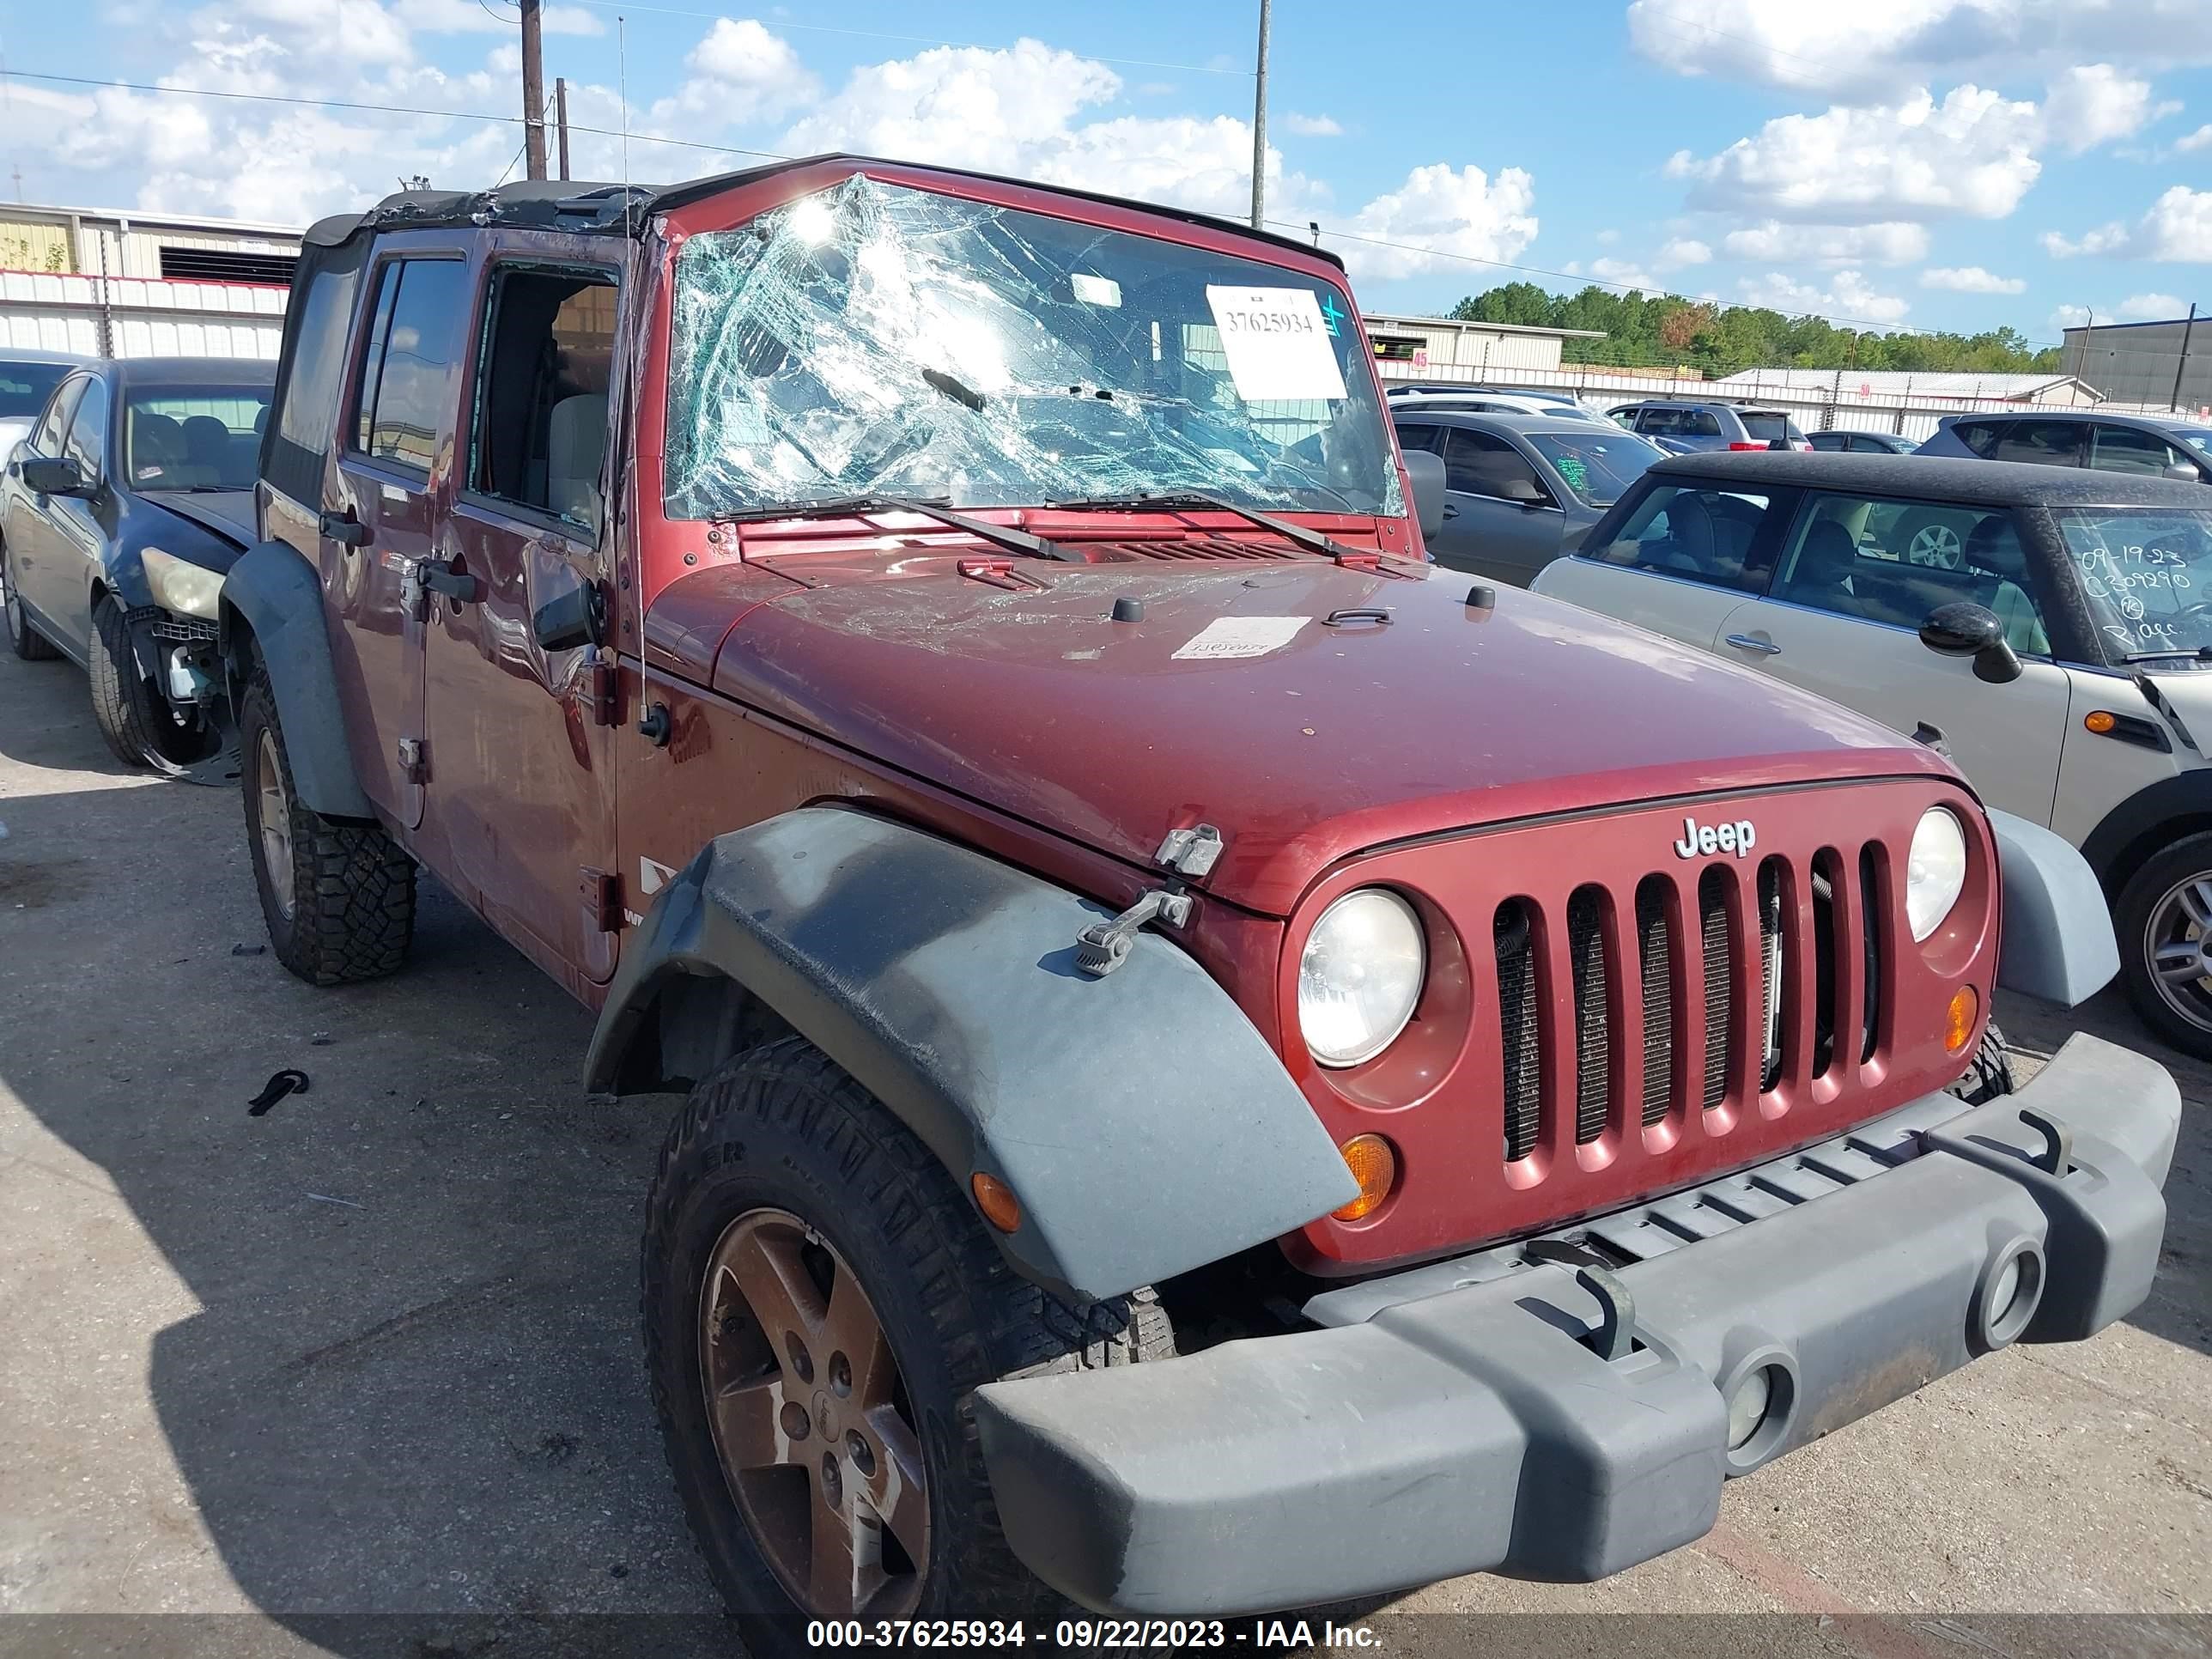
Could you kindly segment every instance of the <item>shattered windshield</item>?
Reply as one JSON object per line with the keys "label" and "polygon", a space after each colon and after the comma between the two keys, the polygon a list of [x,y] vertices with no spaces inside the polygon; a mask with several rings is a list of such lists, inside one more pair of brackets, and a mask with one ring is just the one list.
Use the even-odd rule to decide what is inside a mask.
{"label": "shattered windshield", "polygon": [[697,520],[869,494],[940,498],[965,507],[1203,489],[1244,507],[1402,516],[1405,506],[1348,299],[1334,286],[1261,262],[855,177],[731,230],[692,235],[677,260],[665,498],[671,518]]}

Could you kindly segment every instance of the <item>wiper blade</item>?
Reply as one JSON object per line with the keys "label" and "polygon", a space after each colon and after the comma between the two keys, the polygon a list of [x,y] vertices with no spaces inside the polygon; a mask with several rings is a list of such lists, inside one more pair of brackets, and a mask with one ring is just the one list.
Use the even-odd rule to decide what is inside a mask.
{"label": "wiper blade", "polygon": [[934,520],[1022,556],[1066,562],[1086,562],[1083,556],[1047,538],[1010,526],[996,525],[950,510],[945,497],[912,498],[881,494],[868,494],[775,507],[760,507],[724,516],[723,522],[740,524],[784,520],[813,519],[843,514],[858,515],[893,511],[909,513]]}
{"label": "wiper blade", "polygon": [[2192,659],[2202,662],[2212,662],[2212,645],[2197,647],[2135,652],[2122,654],[2121,661],[2130,663],[2146,661],[2180,659]]}
{"label": "wiper blade", "polygon": [[1321,533],[1289,521],[1246,507],[1206,491],[1178,491],[1053,501],[1048,505],[1061,510],[1130,510],[1204,507],[1234,514],[1255,526],[1271,531],[1313,552],[1333,558],[1365,558],[1373,556]]}

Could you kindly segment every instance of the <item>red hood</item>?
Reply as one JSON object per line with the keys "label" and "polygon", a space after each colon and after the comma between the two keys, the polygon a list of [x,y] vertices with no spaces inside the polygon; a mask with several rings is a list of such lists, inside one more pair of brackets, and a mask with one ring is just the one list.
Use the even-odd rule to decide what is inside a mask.
{"label": "red hood", "polygon": [[[945,558],[891,567],[787,565],[817,582],[748,611],[722,642],[713,669],[715,688],[933,782],[1144,865],[1170,829],[1204,821],[1220,827],[1228,846],[1205,886],[1252,909],[1283,915],[1328,864],[1364,848],[1422,834],[1614,802],[1844,777],[1950,772],[1930,750],[1856,714],[1654,635],[1559,602],[1504,588],[1489,611],[1464,605],[1470,579],[1441,571],[1407,580],[1320,560],[1061,566],[1019,561],[1048,586],[1006,588],[953,574]],[[1306,618],[1285,645],[1226,660],[1176,654],[1222,619]],[[1393,621],[1323,623],[1332,611],[1388,606]],[[1141,621],[1109,621],[1114,600],[1141,600]]]}

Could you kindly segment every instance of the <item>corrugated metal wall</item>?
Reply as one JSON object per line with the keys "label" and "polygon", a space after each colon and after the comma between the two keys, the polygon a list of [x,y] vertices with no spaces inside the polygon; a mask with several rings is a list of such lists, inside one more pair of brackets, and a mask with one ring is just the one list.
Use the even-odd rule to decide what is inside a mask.
{"label": "corrugated metal wall", "polygon": [[163,280],[161,253],[164,246],[283,255],[297,253],[297,240],[210,225],[140,224],[131,221],[80,215],[74,248],[69,223],[52,215],[15,214],[0,208],[0,343],[14,348],[124,356],[238,356],[272,360],[277,356],[288,289],[266,284]]}

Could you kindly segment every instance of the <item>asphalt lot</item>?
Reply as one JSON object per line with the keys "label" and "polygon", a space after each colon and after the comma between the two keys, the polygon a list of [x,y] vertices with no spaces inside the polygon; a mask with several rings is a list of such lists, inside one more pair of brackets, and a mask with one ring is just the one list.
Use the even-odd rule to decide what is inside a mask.
{"label": "asphalt lot", "polygon": [[[237,1613],[233,1638],[314,1632],[317,1613],[710,1613],[715,1602],[685,1534],[653,1431],[635,1340],[635,1232],[669,1101],[593,1107],[577,1087],[587,1016],[428,882],[412,969],[396,981],[331,994],[297,983],[264,952],[234,792],[130,776],[106,760],[74,669],[0,658],[0,1613]],[[2206,1128],[2212,1069],[2166,1053],[2191,1103],[2172,1182],[2166,1270],[2148,1305],[2091,1344],[2008,1351],[1729,1488],[1721,1528],[1704,1543],[1593,1588],[1460,1580],[1403,1600],[1412,1610],[1957,1613],[2047,1611],[2164,1613],[2212,1609],[2212,1153]],[[2111,994],[2076,1016],[2001,1006],[2017,1045],[2045,1054],[2079,1026],[2139,1046],[2149,1041]],[[245,1103],[281,1066],[310,1073],[313,1090],[252,1117]]]}

